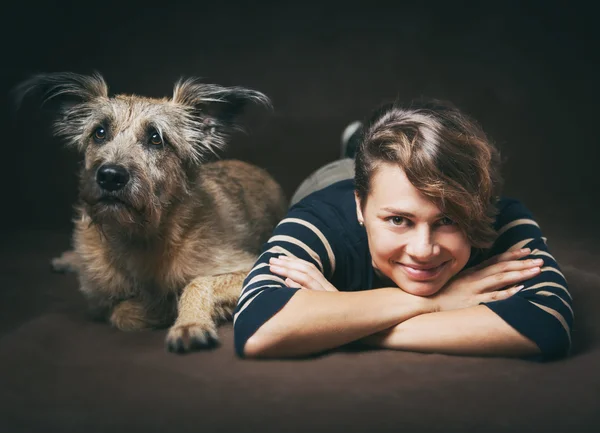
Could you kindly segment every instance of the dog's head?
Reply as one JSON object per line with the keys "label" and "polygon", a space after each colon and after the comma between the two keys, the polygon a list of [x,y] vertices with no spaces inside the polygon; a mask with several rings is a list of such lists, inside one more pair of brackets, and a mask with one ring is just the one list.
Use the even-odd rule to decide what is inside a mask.
{"label": "dog's head", "polygon": [[93,222],[146,231],[159,228],[164,213],[175,203],[185,199],[201,163],[224,148],[229,133],[236,128],[236,118],[246,104],[250,102],[270,107],[269,99],[263,93],[240,87],[224,87],[212,84],[205,84],[196,79],[181,80],[176,83],[172,97],[159,99],[128,95],[109,96],[107,84],[99,74],[87,76],[70,73],[40,74],[22,83],[17,89],[18,103],[29,93],[41,92],[45,100],[59,101],[59,114],[54,124],[55,133],[83,153],[84,159],[80,179],[80,198]]}

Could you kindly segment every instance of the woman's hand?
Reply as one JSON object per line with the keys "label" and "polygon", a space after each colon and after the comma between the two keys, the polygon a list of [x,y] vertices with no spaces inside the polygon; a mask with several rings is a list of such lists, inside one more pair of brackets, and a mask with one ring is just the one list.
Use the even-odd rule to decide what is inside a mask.
{"label": "woman's hand", "polygon": [[270,258],[270,270],[275,274],[284,277],[286,285],[293,288],[301,288],[319,291],[338,291],[313,264],[301,259],[282,255],[277,258]]}
{"label": "woman's hand", "polygon": [[434,302],[436,311],[446,311],[474,306],[484,302],[507,299],[515,294],[525,286],[517,284],[527,280],[539,274],[543,263],[543,259],[536,259],[518,260],[530,254],[530,249],[526,248],[521,250],[506,252],[493,257],[472,268],[459,273],[447,283],[441,291],[429,298]]}

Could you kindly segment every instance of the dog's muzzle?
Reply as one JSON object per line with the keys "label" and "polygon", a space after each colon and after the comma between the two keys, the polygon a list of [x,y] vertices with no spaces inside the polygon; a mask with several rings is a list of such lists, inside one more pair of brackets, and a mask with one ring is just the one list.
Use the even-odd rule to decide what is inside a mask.
{"label": "dog's muzzle", "polygon": [[103,165],[98,170],[96,174],[96,183],[104,190],[112,192],[121,190],[129,182],[130,178],[129,172],[122,166],[118,165]]}

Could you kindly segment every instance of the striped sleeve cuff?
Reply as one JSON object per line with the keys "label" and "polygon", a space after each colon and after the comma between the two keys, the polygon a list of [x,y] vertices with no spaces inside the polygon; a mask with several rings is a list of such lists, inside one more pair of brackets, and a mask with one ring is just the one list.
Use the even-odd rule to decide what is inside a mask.
{"label": "striped sleeve cuff", "polygon": [[569,328],[565,329],[565,324],[560,321],[557,317],[534,303],[522,297],[516,295],[504,300],[483,303],[498,315],[511,326],[520,333],[534,342],[539,348],[542,353],[540,360],[548,360],[566,355],[570,347],[570,335]]}
{"label": "striped sleeve cuff", "polygon": [[236,352],[239,357],[244,357],[244,348],[247,341],[258,329],[274,315],[285,306],[292,297],[299,289],[287,287],[267,287],[255,295],[255,299],[249,300],[245,307],[245,313],[241,314],[241,309],[234,318],[234,343]]}

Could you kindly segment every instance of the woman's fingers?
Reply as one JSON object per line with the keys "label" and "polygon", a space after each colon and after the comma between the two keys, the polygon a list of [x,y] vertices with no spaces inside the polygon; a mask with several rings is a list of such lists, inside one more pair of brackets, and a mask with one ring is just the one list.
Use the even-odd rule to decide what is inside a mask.
{"label": "woman's fingers", "polygon": [[310,275],[298,270],[272,265],[270,268],[272,272],[278,275],[286,278],[297,283],[303,287],[312,290],[324,290],[320,283],[310,276]]}
{"label": "woman's fingers", "polygon": [[507,251],[492,257],[469,269],[474,272],[485,268],[498,263],[513,260],[518,260],[525,257],[531,253],[531,248],[524,248],[519,250],[511,251]]}
{"label": "woman's fingers", "polygon": [[289,278],[286,278],[285,282],[288,287],[294,288],[307,289],[299,283]]}
{"label": "woman's fingers", "polygon": [[292,257],[288,257],[284,255],[277,257],[278,258],[272,257],[270,260],[270,264],[300,271],[307,273],[313,273],[318,272],[320,275],[320,271],[311,263],[301,259]]}
{"label": "woman's fingers", "polygon": [[501,300],[506,299],[514,295],[520,291],[525,285],[519,285],[517,286],[513,286],[507,289],[503,290],[498,290],[487,293],[481,295],[483,299],[480,300],[483,302],[487,302]]}
{"label": "woman's fingers", "polygon": [[303,287],[311,290],[330,291],[334,292],[338,291],[326,278],[315,265],[307,261],[295,257],[279,256],[279,257],[270,259],[270,268],[273,273],[284,277],[288,277],[293,281],[299,284]]}
{"label": "woman's fingers", "polygon": [[477,271],[472,274],[473,278],[478,279],[482,279],[491,276],[514,271],[518,271],[542,267],[544,263],[543,259],[535,258],[537,259],[516,260],[502,261],[491,265]]}
{"label": "woman's fingers", "polygon": [[514,251],[509,251],[495,256],[470,269],[463,274],[465,283],[471,284],[476,293],[483,293],[502,290],[501,289],[527,280],[539,274],[544,263],[543,259],[538,258],[534,259],[521,259],[530,254],[531,250],[527,248]]}
{"label": "woman's fingers", "polygon": [[482,293],[485,292],[497,291],[506,287],[520,283],[530,279],[538,275],[541,271],[540,267],[533,267],[520,270],[496,273],[480,279],[477,283],[478,287],[477,291]]}
{"label": "woman's fingers", "polygon": [[300,287],[312,290],[318,290],[323,291],[328,290],[327,285],[329,284],[319,270],[312,264],[300,259],[292,258],[284,258],[280,256],[279,258],[270,258],[270,270],[277,275],[288,278],[299,286],[289,286],[292,287]]}

